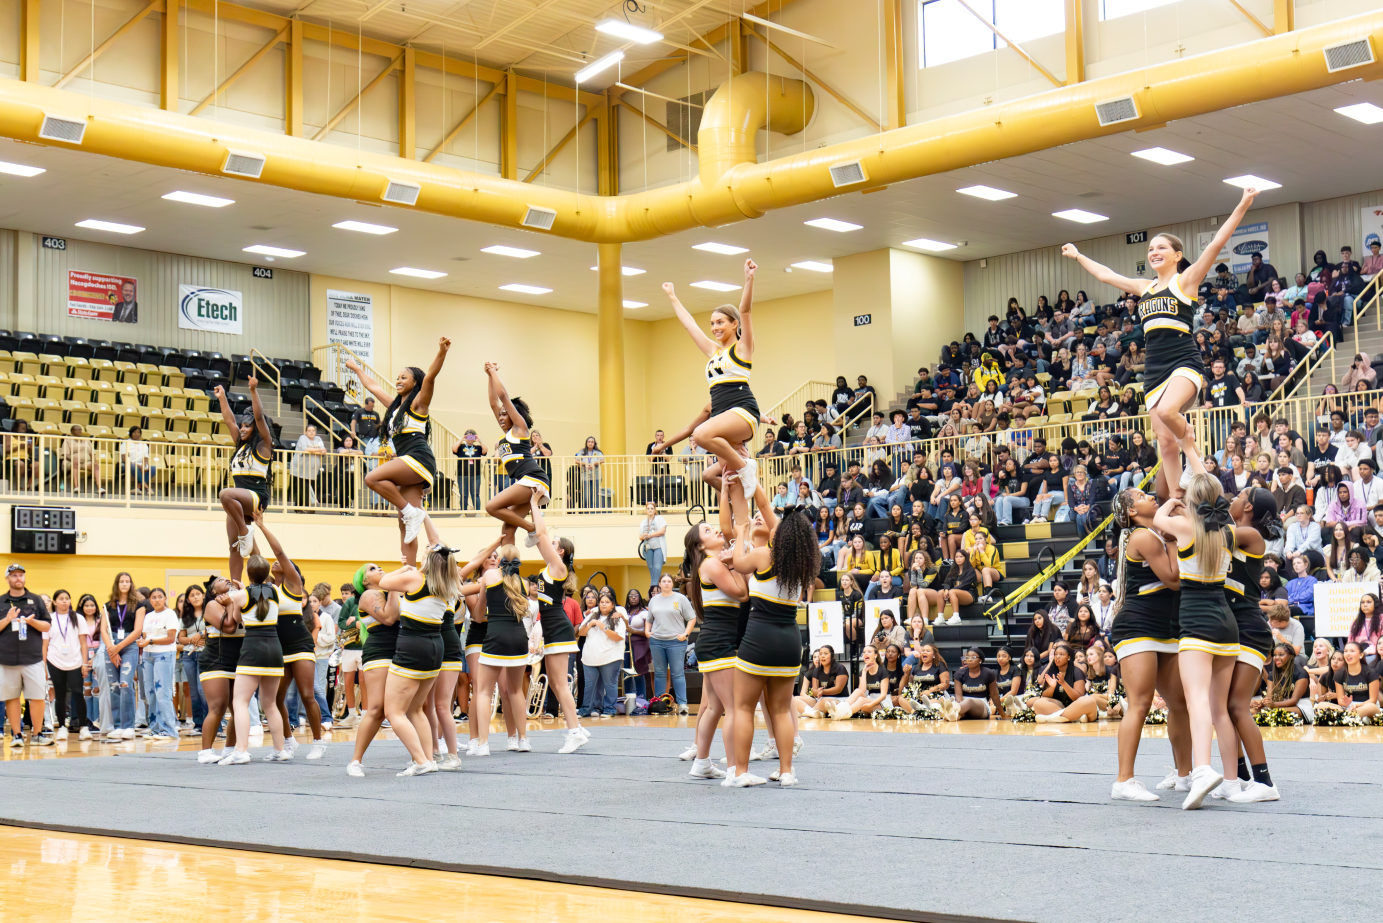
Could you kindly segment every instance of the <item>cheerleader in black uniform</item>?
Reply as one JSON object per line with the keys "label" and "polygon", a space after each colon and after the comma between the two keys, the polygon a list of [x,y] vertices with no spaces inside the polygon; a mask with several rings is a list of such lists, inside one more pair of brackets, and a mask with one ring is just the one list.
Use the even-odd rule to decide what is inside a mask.
{"label": "cheerleader in black uniform", "polygon": [[247,383],[253,414],[237,419],[231,411],[224,388],[218,384],[214,391],[219,403],[228,431],[235,435],[235,449],[230,462],[230,474],[233,486],[220,490],[219,499],[227,515],[227,536],[230,544],[229,561],[231,579],[241,580],[244,559],[252,553],[254,541],[254,516],[257,511],[262,513],[269,505],[274,442],[271,430],[265,418],[257,389],[258,380],[252,376]]}
{"label": "cheerleader in black uniform", "polygon": [[1119,663],[1121,679],[1127,695],[1126,711],[1118,730],[1118,773],[1110,795],[1114,800],[1151,801],[1159,799],[1133,776],[1144,723],[1155,694],[1161,693],[1168,707],[1167,728],[1176,768],[1156,788],[1188,790],[1191,767],[1190,728],[1178,665],[1180,586],[1179,569],[1173,545],[1152,528],[1158,506],[1156,498],[1134,487],[1118,493],[1112,505],[1115,526],[1120,530],[1110,639]]}
{"label": "cheerleader in black uniform", "polygon": [[[479,745],[474,707],[480,656],[488,629],[487,605],[483,577],[485,573],[499,568],[499,555],[496,547],[484,560],[480,570],[480,577],[473,582],[479,592],[464,596],[467,619],[463,650],[466,666],[468,742],[467,755],[474,756]],[[501,700],[504,701],[507,682],[501,673]]]}
{"label": "cheerleader in black uniform", "polygon": [[367,635],[362,651],[361,680],[367,704],[357,725],[353,758],[347,769],[347,776],[364,777],[362,761],[367,749],[382,725],[384,718],[384,703],[387,672],[391,665],[401,629],[398,594],[381,591],[377,586],[385,573],[375,564],[366,564],[356,572],[355,585],[358,591],[360,622]]}
{"label": "cheerleader in black uniform", "polygon": [[[460,635],[455,624],[457,605],[448,608],[443,617],[441,628],[443,643],[443,658],[441,670],[425,708],[433,739],[439,741],[438,748],[445,748],[445,755],[439,749],[433,756],[441,771],[452,771],[460,767],[455,719],[452,710],[457,684],[466,662]],[[459,577],[463,582],[461,602],[468,605],[473,600],[479,600],[483,605],[483,585],[477,582],[466,582],[499,547],[499,538],[459,570]],[[440,544],[440,538],[435,538],[430,518],[425,523],[431,544]]]}
{"label": "cheerleader in black uniform", "polygon": [[537,591],[542,650],[549,689],[558,701],[567,729],[564,743],[558,753],[572,753],[589,741],[589,733],[580,723],[576,713],[576,705],[569,681],[571,656],[578,651],[575,629],[566,615],[563,603],[568,593],[576,590],[576,580],[573,568],[574,543],[568,538],[553,539],[549,534],[536,497],[532,505],[532,514],[538,540],[537,546],[547,566],[538,574],[539,586]]}
{"label": "cheerleader in black uniform", "polygon": [[509,737],[506,749],[525,752],[530,751],[524,719],[528,713],[522,690],[529,654],[529,640],[522,621],[528,613],[527,587],[520,574],[519,550],[510,543],[499,548],[499,568],[486,571],[483,578],[487,608],[487,628],[481,651],[473,696],[471,727],[477,741],[475,756],[489,756],[488,734],[495,687],[502,677],[508,681],[501,689],[506,725],[514,728],[515,734]]}
{"label": "cheerleader in black uniform", "polygon": [[[664,449],[678,444],[694,434],[697,428],[712,418],[712,404],[708,403],[694,420],[681,430],[665,436],[664,441],[660,443],[654,443],[650,451],[650,455],[660,455]],[[724,466],[718,461],[702,470],[701,480],[718,493],[722,493],[724,488],[722,476]],[[734,451],[742,457],[753,455],[746,443],[733,444]],[[775,427],[777,423],[775,418],[766,414],[760,414],[758,422]]]}
{"label": "cheerleader in black uniform", "polygon": [[1146,341],[1145,399],[1163,463],[1162,474],[1171,496],[1181,496],[1182,464],[1178,453],[1183,450],[1193,473],[1203,473],[1200,453],[1182,412],[1197,403],[1206,378],[1204,365],[1192,335],[1198,288],[1257,195],[1256,188],[1247,187],[1233,213],[1221,223],[1213,239],[1193,265],[1183,255],[1184,246],[1178,238],[1169,234],[1157,234],[1148,243],[1148,264],[1157,277],[1153,280],[1127,278],[1080,254],[1073,244],[1063,245],[1063,255],[1077,260],[1080,265],[1102,282],[1139,297],[1138,313]]}
{"label": "cheerleader in black uniform", "polygon": [[[207,713],[202,726],[202,746],[197,758],[200,764],[219,762],[226,754],[215,749],[215,742],[231,698],[231,690],[240,651],[245,635],[244,626],[238,622],[235,610],[222,605],[216,597],[229,593],[233,587],[225,577],[213,577],[206,582],[203,618],[206,624],[206,640],[201,656],[200,680],[206,701]],[[233,750],[236,744],[234,721],[228,724],[226,732],[226,746]]]}
{"label": "cheerleader in black uniform", "polygon": [[711,389],[712,417],[693,432],[699,445],[718,457],[724,471],[731,473],[743,482],[744,492],[734,512],[736,523],[748,521],[747,499],[753,495],[758,483],[754,457],[741,454],[734,446],[751,441],[761,414],[749,384],[755,345],[751,315],[754,277],[757,266],[752,260],[745,260],[745,285],[739,309],[724,304],[712,311],[709,337],[700,330],[692,316],[678,300],[672,283],[662,284],[677,317],[700,350],[707,356],[706,377]]}
{"label": "cheerleader in black uniform", "polygon": [[512,544],[518,529],[528,532],[526,539],[527,548],[537,545],[536,526],[525,516],[534,502],[545,505],[551,495],[551,483],[549,473],[534,460],[531,439],[532,418],[527,405],[520,397],[511,398],[498,374],[499,364],[488,361],[485,365],[491,409],[503,434],[496,444],[495,449],[502,472],[511,479],[510,485],[490,499],[486,507],[487,513],[504,524],[504,544]]}
{"label": "cheerleader in black uniform", "polygon": [[1229,502],[1224,498],[1219,479],[1207,474],[1193,474],[1184,501],[1174,498],[1159,508],[1153,527],[1177,540],[1181,589],[1177,658],[1191,727],[1193,768],[1190,777],[1190,789],[1182,809],[1197,810],[1206,796],[1224,780],[1211,766],[1212,735],[1217,738],[1224,768],[1237,766],[1238,738],[1228,711],[1228,696],[1240,647],[1237,622],[1225,598],[1225,586],[1235,542]]}
{"label": "cheerleader in black uniform", "polygon": [[1261,733],[1253,717],[1251,702],[1262,681],[1263,666],[1271,654],[1274,642],[1271,628],[1253,590],[1259,586],[1267,540],[1282,538],[1283,534],[1276,501],[1269,490],[1251,486],[1240,493],[1229,506],[1234,522],[1235,547],[1231,550],[1231,564],[1225,587],[1226,598],[1238,624],[1239,647],[1228,697],[1228,709],[1247,757],[1238,757],[1238,778],[1225,780],[1211,796],[1241,803],[1279,800],[1279,793],[1271,779]]}
{"label": "cheerleader in black uniform", "polygon": [[297,748],[286,704],[286,696],[290,683],[296,683],[301,705],[305,712],[313,735],[313,745],[305,759],[317,760],[326,754],[320,711],[314,692],[315,670],[315,644],[312,633],[304,623],[305,588],[301,573],[266,526],[261,512],[256,514],[256,522],[275,557],[270,571],[277,590],[278,617],[276,629],[283,655],[284,669],[275,702],[285,729],[285,747],[291,755]]}
{"label": "cheerleader in black uniform", "polygon": [[[802,513],[792,512],[779,522],[769,504],[761,504],[754,522],[741,524],[733,558],[736,571],[749,577],[751,609],[747,627],[736,654],[734,689],[734,765],[747,768],[754,731],[754,708],[761,695],[766,695],[766,708],[777,743],[780,767],[770,778],[787,787],[798,783],[791,769],[794,749],[792,690],[802,666],[802,644],[795,616],[800,602],[812,588],[820,567],[820,553],[812,523]],[[765,780],[744,771],[726,782],[735,787],[765,784]]]}
{"label": "cheerleader in black uniform", "polygon": [[[725,536],[732,526],[729,497],[720,502],[720,529],[703,522],[687,531],[684,543],[687,572],[695,577],[687,582],[686,595],[693,605],[700,628],[696,644],[698,670],[703,677],[703,698],[698,712],[693,746],[680,757],[694,760],[689,776],[704,779],[722,779],[728,776],[711,761],[710,752],[717,726],[723,718],[722,741],[725,748],[729,778],[735,778],[733,720],[735,656],[742,633],[739,628],[741,608],[748,602],[747,581],[732,569],[730,546]],[[742,486],[732,481],[727,490],[739,495]]]}
{"label": "cheerleader in black uniform", "polygon": [[[282,650],[276,630],[278,610],[276,588],[269,582],[270,564],[261,555],[253,554],[247,561],[247,572],[250,582],[242,589],[235,589],[216,598],[221,604],[238,612],[238,621],[244,624],[246,633],[237,663],[233,691],[233,717],[237,742],[235,750],[220,761],[218,765],[236,765],[250,762],[248,751],[250,718],[249,703],[257,691],[261,703],[273,703],[284,671]],[[284,749],[284,722],[277,709],[270,707],[265,709],[274,748],[264,759],[271,762],[291,761],[292,753]]]}
{"label": "cheerleader in black uniform", "polygon": [[395,377],[395,393],[391,394],[363,370],[353,358],[347,358],[345,365],[380,403],[388,406],[384,419],[384,430],[391,439],[395,457],[377,466],[366,474],[365,483],[378,495],[399,510],[402,535],[402,552],[406,563],[411,565],[417,562],[417,537],[426,514],[422,507],[424,494],[433,486],[437,478],[435,458],[428,440],[430,434],[429,411],[437,378],[441,371],[452,341],[446,337],[440,337],[438,353],[426,373],[415,367],[407,367]]}

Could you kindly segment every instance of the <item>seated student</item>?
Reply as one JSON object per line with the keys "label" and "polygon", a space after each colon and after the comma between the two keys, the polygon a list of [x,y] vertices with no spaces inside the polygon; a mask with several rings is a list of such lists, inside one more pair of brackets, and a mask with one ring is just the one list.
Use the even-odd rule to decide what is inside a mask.
{"label": "seated student", "polygon": [[874,570],[870,577],[865,593],[865,599],[884,598],[895,598],[901,595],[902,576],[904,565],[902,556],[895,547],[892,539],[888,533],[878,535],[879,550],[872,553]]}
{"label": "seated student", "polygon": [[848,669],[836,660],[833,646],[825,645],[815,653],[813,667],[808,668],[804,677],[807,687],[803,694],[795,697],[794,702],[799,714],[808,717],[820,718],[829,713],[832,706],[847,695]]}
{"label": "seated student", "polygon": [[936,697],[945,695],[950,688],[951,682],[951,672],[939,650],[933,642],[925,642],[912,649],[917,662],[912,669],[912,687],[910,691],[917,700],[930,703]]}
{"label": "seated student", "polygon": [[906,673],[903,689],[907,688],[913,678],[912,671],[919,661],[922,647],[928,644],[934,644],[934,636],[923,615],[914,613],[909,619],[904,648],[904,666]]}
{"label": "seated student", "polygon": [[851,694],[842,702],[835,703],[829,716],[836,720],[847,720],[860,713],[870,715],[877,709],[890,705],[890,678],[876,647],[871,644],[864,646],[859,682]]}
{"label": "seated student", "polygon": [[1333,708],[1354,712],[1367,721],[1379,713],[1379,677],[1364,660],[1362,643],[1355,641],[1347,641],[1342,651],[1344,666],[1333,674],[1332,681],[1336,693],[1334,702],[1320,702],[1317,708]]}
{"label": "seated student", "polygon": [[[976,536],[973,547],[969,551],[971,564],[979,574],[984,590],[978,601],[987,606],[994,602],[993,587],[1003,578],[997,566],[999,560],[997,548],[990,543],[987,532],[982,530]],[[976,519],[972,516],[972,523]]]}
{"label": "seated student", "polygon": [[1000,703],[1000,694],[997,677],[994,671],[983,665],[983,658],[979,648],[972,647],[967,649],[962,656],[962,666],[956,673],[954,679],[954,697],[942,699],[941,706],[944,719],[952,722],[970,718],[986,719],[998,710]]}
{"label": "seated student", "polygon": [[1267,616],[1275,643],[1285,643],[1293,649],[1294,655],[1300,655],[1304,650],[1305,630],[1301,622],[1292,616],[1288,605],[1276,600],[1268,611]]}
{"label": "seated student", "polygon": [[1052,661],[1043,670],[1039,677],[1039,696],[1029,702],[1038,723],[1064,723],[1076,721],[1083,723],[1097,718],[1097,707],[1093,699],[1086,694],[1086,674],[1073,664],[1075,652],[1070,644],[1060,641],[1053,646]]}
{"label": "seated student", "polygon": [[1314,708],[1308,696],[1309,684],[1308,674],[1296,661],[1295,651],[1290,644],[1284,642],[1275,644],[1272,654],[1269,672],[1264,676],[1265,688],[1262,695],[1250,701],[1251,711],[1257,712],[1266,709],[1280,709],[1301,715],[1308,724],[1314,721]]}

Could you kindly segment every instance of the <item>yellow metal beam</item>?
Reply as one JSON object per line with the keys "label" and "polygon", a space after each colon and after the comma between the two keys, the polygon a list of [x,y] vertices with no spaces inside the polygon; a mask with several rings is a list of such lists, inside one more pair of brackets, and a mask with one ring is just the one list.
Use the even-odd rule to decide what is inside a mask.
{"label": "yellow metal beam", "polygon": [[598,291],[597,295],[598,331],[599,406],[600,440],[606,454],[623,454],[626,447],[626,437],[624,328],[621,255],[622,245],[618,243],[606,243],[598,245]]}
{"label": "yellow metal beam", "polygon": [[108,48],[115,42],[126,34],[163,3],[163,0],[150,0],[150,2],[84,58],[79,64],[57,81],[54,85],[54,89],[60,89],[84,71]]}
{"label": "yellow metal beam", "polygon": [[[712,45],[724,40],[728,36],[739,35],[739,59],[741,63],[738,72],[742,72],[747,69],[748,51],[747,35],[741,28],[742,22],[737,18],[711,30],[701,37],[704,42]],[[656,61],[633,73],[622,78],[622,82],[635,86],[640,86],[667,70],[680,64],[687,60],[686,55],[678,54]],[[771,12],[778,12],[796,0],[766,0],[745,11],[763,18],[769,17]],[[621,94],[612,94],[618,98]]]}
{"label": "yellow metal beam", "polygon": [[906,111],[902,0],[884,0],[884,24],[885,64],[887,99],[887,128],[892,129],[906,125]]}
{"label": "yellow metal beam", "polygon": [[1295,30],[1295,0],[1275,0],[1274,7],[1274,34],[1280,34]]}
{"label": "yellow metal beam", "polygon": [[617,116],[618,105],[608,100],[598,125],[600,141],[598,148],[598,156],[600,160],[600,183],[599,194],[606,196],[619,196],[619,121]]}
{"label": "yellow metal beam", "polygon": [[500,135],[500,157],[501,177],[516,181],[518,168],[517,161],[517,101],[518,87],[516,75],[509,74],[505,84],[506,88],[501,110]]}
{"label": "yellow metal beam", "polygon": [[961,5],[1000,39],[1022,57],[1052,83],[1053,87],[1061,87],[1065,85],[1019,45],[1006,36],[987,18],[970,4],[968,0],[957,0]]}
{"label": "yellow metal beam", "polygon": [[220,86],[190,111],[190,115],[198,115],[219,100],[226,90],[248,72],[261,60],[281,42],[288,38],[291,30],[291,25],[286,23],[283,27],[272,39],[259,49],[234,72],[225,79]]}
{"label": "yellow metal beam", "polygon": [[179,30],[180,8],[177,0],[167,0],[162,17],[160,51],[160,108],[169,111],[178,111],[180,95],[179,78],[180,37]]}
{"label": "yellow metal beam", "polygon": [[530,173],[522,182],[530,183],[545,170],[558,155],[578,134],[580,129],[597,117],[597,110],[593,108],[588,111],[586,116],[560,140],[544,158]]}
{"label": "yellow metal beam", "polygon": [[772,41],[758,32],[748,22],[742,22],[742,28],[750,35],[765,43],[771,50],[842,105],[864,121],[877,131],[883,130],[882,124],[850,101],[842,94],[837,91]]}
{"label": "yellow metal beam", "polygon": [[400,157],[411,160],[416,159],[415,83],[415,51],[410,47],[405,50],[399,81],[399,104],[398,153]]}
{"label": "yellow metal beam", "polygon": [[1066,24],[1065,39],[1066,65],[1066,78],[1065,85],[1069,86],[1083,82],[1085,78],[1085,53],[1083,27],[1084,0],[1065,0],[1065,20]]}
{"label": "yellow metal beam", "polygon": [[621,100],[620,105],[626,107],[632,112],[642,117],[646,122],[676,141],[694,152],[698,152],[697,146],[682,138],[662,124],[658,122],[641,109],[633,105],[628,98]]}
{"label": "yellow metal beam", "polygon": [[40,0],[22,0],[21,9],[20,42],[20,76],[23,81],[40,82]]}
{"label": "yellow metal beam", "polygon": [[1272,29],[1270,29],[1260,20],[1241,4],[1236,0],[1228,0],[1252,25],[1260,31],[1263,36],[1270,36],[1274,34]]}
{"label": "yellow metal beam", "polygon": [[303,23],[299,20],[293,20],[290,25],[288,55],[285,85],[286,134],[293,137],[301,137],[303,133]]}
{"label": "yellow metal beam", "polygon": [[424,158],[424,163],[431,163],[444,149],[477,114],[484,105],[503,90],[505,82],[501,80],[496,82],[489,92],[479,100],[476,106],[460,119],[456,126],[445,136],[435,149]]}
{"label": "yellow metal beam", "polygon": [[320,140],[328,135],[331,130],[348,114],[353,110],[370,91],[384,80],[400,63],[404,55],[404,50],[400,49],[398,55],[390,61],[370,83],[364,86],[360,92],[349,102],[342,107],[318,132],[314,137],[314,141]]}

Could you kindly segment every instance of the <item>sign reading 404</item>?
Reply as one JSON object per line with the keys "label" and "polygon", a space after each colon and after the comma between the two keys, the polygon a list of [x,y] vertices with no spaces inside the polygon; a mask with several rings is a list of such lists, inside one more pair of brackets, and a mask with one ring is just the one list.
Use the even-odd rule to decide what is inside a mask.
{"label": "sign reading 404", "polygon": [[201,330],[216,333],[242,335],[243,305],[242,292],[222,289],[187,285],[179,285],[179,328]]}

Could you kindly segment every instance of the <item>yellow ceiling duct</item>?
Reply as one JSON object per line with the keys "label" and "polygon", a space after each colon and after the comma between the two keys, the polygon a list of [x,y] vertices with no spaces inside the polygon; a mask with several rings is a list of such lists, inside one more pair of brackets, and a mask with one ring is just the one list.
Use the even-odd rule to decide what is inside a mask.
{"label": "yellow ceiling duct", "polygon": [[[225,176],[229,152],[266,159],[256,182],[342,198],[380,201],[390,182],[419,185],[416,210],[519,228],[532,207],[554,211],[550,232],[569,239],[607,243],[650,239],[701,226],[717,226],[861,188],[884,185],[1301,92],[1351,80],[1383,77],[1383,65],[1372,51],[1383,38],[1383,14],[1381,10],[1212,52],[789,156],[756,164],[753,137],[761,126],[790,133],[810,119],[815,97],[801,81],[745,73],[722,86],[707,105],[699,138],[700,176],[690,182],[620,197],[590,196],[281,135],[10,80],[0,81],[0,136],[38,143],[46,116],[88,124],[80,150],[189,171]],[[1362,54],[1341,54],[1338,46],[1361,43]]]}

